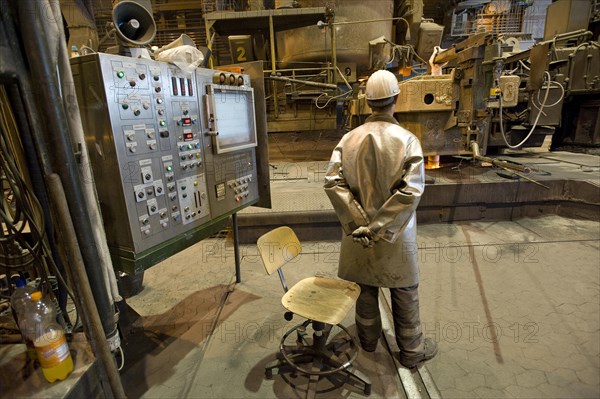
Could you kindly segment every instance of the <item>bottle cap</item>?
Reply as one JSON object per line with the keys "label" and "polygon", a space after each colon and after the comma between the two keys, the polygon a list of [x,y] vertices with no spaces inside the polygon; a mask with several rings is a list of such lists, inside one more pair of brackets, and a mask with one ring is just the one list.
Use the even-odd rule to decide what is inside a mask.
{"label": "bottle cap", "polygon": [[39,301],[42,297],[42,293],[39,291],[37,291],[30,294],[30,297],[32,301]]}
{"label": "bottle cap", "polygon": [[18,275],[14,275],[10,277],[13,284],[14,284],[16,288],[20,288],[25,286],[26,285],[26,281],[20,276]]}

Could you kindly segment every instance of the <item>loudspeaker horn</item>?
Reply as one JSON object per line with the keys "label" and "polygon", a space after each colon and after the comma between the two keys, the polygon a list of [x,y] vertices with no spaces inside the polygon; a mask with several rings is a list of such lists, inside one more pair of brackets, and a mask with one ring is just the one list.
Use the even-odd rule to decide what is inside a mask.
{"label": "loudspeaker horn", "polygon": [[132,46],[143,46],[152,42],[156,34],[156,25],[151,10],[135,1],[124,0],[114,6],[112,16],[117,35],[125,45]]}

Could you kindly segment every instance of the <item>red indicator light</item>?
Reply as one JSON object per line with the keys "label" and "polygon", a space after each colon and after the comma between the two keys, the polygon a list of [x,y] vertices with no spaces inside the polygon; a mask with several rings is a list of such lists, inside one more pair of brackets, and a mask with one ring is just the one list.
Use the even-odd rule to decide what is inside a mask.
{"label": "red indicator light", "polygon": [[185,133],[184,135],[184,139],[185,141],[192,140],[193,138],[193,133]]}
{"label": "red indicator light", "polygon": [[192,119],[190,118],[182,118],[182,123],[184,126],[191,125],[192,123]]}

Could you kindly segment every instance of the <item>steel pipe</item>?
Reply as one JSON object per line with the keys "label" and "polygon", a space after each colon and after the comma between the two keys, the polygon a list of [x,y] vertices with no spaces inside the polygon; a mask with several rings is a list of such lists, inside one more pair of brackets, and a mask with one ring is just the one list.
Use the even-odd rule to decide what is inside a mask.
{"label": "steel pipe", "polygon": [[47,182],[60,225],[60,229],[66,249],[65,253],[68,257],[68,263],[78,303],[77,309],[81,314],[94,352],[101,362],[114,398],[126,398],[125,392],[109,346],[106,340],[99,315],[96,309],[96,305],[80,249],[75,229],[67,205],[68,201],[61,181],[58,175],[54,173],[47,177]]}
{"label": "steel pipe", "polygon": [[[69,129],[57,78],[57,63],[53,61],[47,38],[43,33],[49,31],[43,26],[52,22],[47,15],[40,15],[41,10],[48,10],[39,0],[24,0],[18,2],[19,25],[33,80],[40,83],[39,87],[34,93],[38,101],[38,109],[45,109],[45,122],[44,137],[36,139],[46,142],[53,166],[65,184],[66,197],[73,220],[77,236],[81,238],[80,247],[104,331],[108,338],[116,333],[115,313],[105,285],[100,262],[100,256],[94,241],[93,227],[86,209],[86,203],[77,161],[74,152],[74,146],[68,134]],[[63,36],[58,40],[64,40]]]}

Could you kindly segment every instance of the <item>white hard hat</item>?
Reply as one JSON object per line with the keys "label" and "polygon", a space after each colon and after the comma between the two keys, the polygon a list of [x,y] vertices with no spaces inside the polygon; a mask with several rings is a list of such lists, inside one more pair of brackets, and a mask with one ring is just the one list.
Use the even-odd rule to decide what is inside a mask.
{"label": "white hard hat", "polygon": [[398,81],[394,75],[394,74],[386,70],[378,70],[369,77],[366,86],[366,99],[370,101],[374,101],[388,99],[391,101],[387,101],[388,105],[392,102],[392,98],[399,94],[400,90],[398,85]]}

